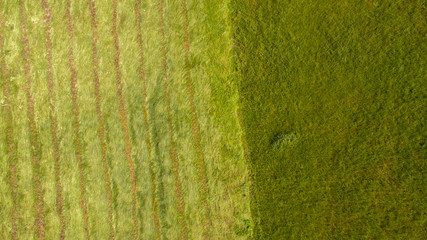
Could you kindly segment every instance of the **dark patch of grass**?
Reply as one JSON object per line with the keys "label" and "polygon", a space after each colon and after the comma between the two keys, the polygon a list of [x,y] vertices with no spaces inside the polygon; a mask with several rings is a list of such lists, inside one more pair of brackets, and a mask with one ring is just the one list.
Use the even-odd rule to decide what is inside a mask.
{"label": "dark patch of grass", "polygon": [[[235,66],[240,78],[239,89],[245,129],[251,157],[252,172],[256,175],[254,185],[259,213],[252,213],[255,219],[260,218],[255,227],[255,239],[374,239],[381,238],[420,239],[427,234],[425,225],[426,193],[425,189],[426,159],[425,139],[427,130],[425,125],[426,107],[425,69],[426,35],[425,4],[421,1],[377,1],[339,2],[302,0],[297,2],[283,1],[238,0],[231,3],[231,14],[235,44]],[[279,132],[294,132],[300,135],[294,146],[283,151],[271,151],[271,139]]]}

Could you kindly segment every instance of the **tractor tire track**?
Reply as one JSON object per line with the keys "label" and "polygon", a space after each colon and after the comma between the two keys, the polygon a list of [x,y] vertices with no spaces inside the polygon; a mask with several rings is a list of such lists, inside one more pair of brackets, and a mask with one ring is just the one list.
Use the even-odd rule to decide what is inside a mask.
{"label": "tractor tire track", "polygon": [[101,107],[101,100],[99,75],[98,71],[99,63],[97,50],[98,34],[96,18],[96,10],[95,1],[91,0],[90,3],[91,23],[93,35],[92,36],[92,54],[93,68],[94,80],[93,80],[95,92],[96,104],[96,108],[97,116],[99,124],[98,131],[98,136],[100,140],[101,144],[101,152],[102,162],[104,170],[104,178],[107,197],[108,203],[108,219],[110,227],[110,239],[113,240],[115,239],[114,216],[112,196],[112,192],[111,179],[109,171],[109,167],[107,161],[107,146],[105,138],[105,128],[104,122],[103,115]]}
{"label": "tractor tire track", "polygon": [[182,0],[181,4],[184,21],[184,39],[185,61],[185,70],[186,88],[190,103],[191,111],[192,132],[193,138],[193,142],[196,152],[196,161],[198,169],[198,173],[200,188],[201,200],[203,205],[204,211],[203,221],[205,226],[202,238],[205,239],[210,239],[210,229],[212,224],[210,216],[211,215],[208,200],[209,193],[207,172],[205,160],[201,142],[200,125],[197,114],[194,99],[195,90],[190,71],[191,71],[191,67],[189,66],[190,54],[190,44],[191,46],[189,31],[188,29],[189,27],[188,10],[187,9],[186,0]]}
{"label": "tractor tire track", "polygon": [[48,98],[50,110],[51,129],[52,137],[52,142],[54,149],[54,165],[55,173],[56,195],[56,208],[60,221],[61,228],[60,233],[60,239],[65,239],[66,220],[63,211],[63,206],[64,202],[63,195],[63,191],[61,183],[61,164],[59,146],[57,134],[58,123],[56,113],[54,102],[55,94],[54,89],[54,85],[52,63],[52,49],[51,28],[51,24],[52,20],[51,15],[51,10],[46,0],[42,0],[42,5],[44,12],[44,18],[46,41],[46,53],[48,65],[47,68],[48,91]]}
{"label": "tractor tire track", "polygon": [[120,67],[120,50],[118,34],[117,29],[117,0],[113,0],[113,5],[112,32],[114,41],[115,53],[114,61],[116,73],[116,77],[117,95],[119,102],[120,119],[124,135],[126,156],[129,170],[130,174],[132,197],[132,214],[134,226],[134,239],[139,239],[139,222],[137,214],[138,205],[137,198],[137,194],[136,173],[134,161],[132,157],[132,148],[130,136],[129,127],[127,122],[125,101],[122,90],[122,77]]}
{"label": "tractor tire track", "polygon": [[151,139],[150,126],[148,120],[148,100],[146,79],[145,75],[144,66],[144,54],[142,38],[141,27],[141,16],[140,12],[141,6],[141,0],[137,0],[135,9],[136,25],[138,32],[137,40],[140,52],[140,59],[139,74],[142,86],[142,93],[144,100],[143,106],[142,106],[144,114],[144,125],[147,132],[145,140],[149,155],[149,160],[148,158],[150,176],[152,191],[152,204],[154,209],[153,220],[155,225],[156,235],[156,239],[161,240],[161,225],[159,215],[159,206],[157,196],[157,186],[156,182],[152,157],[152,148]]}
{"label": "tractor tire track", "polygon": [[183,196],[182,188],[182,184],[179,173],[179,161],[178,156],[176,150],[176,144],[174,140],[174,134],[172,113],[170,96],[168,88],[168,67],[167,63],[166,40],[165,34],[164,11],[163,0],[159,0],[159,8],[158,8],[160,16],[160,26],[159,26],[162,42],[161,50],[162,54],[163,80],[163,86],[165,101],[166,101],[168,125],[170,134],[170,147],[169,151],[172,162],[172,172],[174,176],[175,184],[175,190],[177,201],[178,221],[180,225],[180,240],[188,239],[188,231],[187,224],[185,220],[185,204]]}
{"label": "tractor tire track", "polygon": [[83,158],[81,136],[80,138],[79,106],[77,101],[78,97],[78,91],[76,86],[77,82],[77,71],[75,67],[74,60],[73,40],[74,36],[73,27],[74,29],[71,13],[71,0],[67,0],[66,13],[67,23],[67,27],[69,38],[69,66],[71,74],[71,89],[73,109],[74,120],[73,125],[73,129],[75,137],[74,141],[75,149],[75,153],[78,161],[79,173],[80,189],[81,197],[80,202],[81,208],[83,212],[84,230],[87,239],[90,239],[89,224],[89,215],[87,203],[86,198],[86,185],[84,168],[83,163]]}
{"label": "tractor tire track", "polygon": [[18,194],[17,165],[17,160],[16,145],[13,126],[13,117],[10,100],[10,73],[7,67],[5,59],[4,44],[4,25],[2,12],[0,10],[0,48],[1,70],[0,74],[2,79],[4,80],[3,85],[3,92],[5,97],[4,106],[5,111],[4,118],[7,127],[6,132],[6,139],[7,151],[9,166],[9,183],[12,195],[12,208],[10,213],[12,228],[10,232],[10,236],[12,240],[18,240],[18,220],[20,215],[19,211],[18,198]]}

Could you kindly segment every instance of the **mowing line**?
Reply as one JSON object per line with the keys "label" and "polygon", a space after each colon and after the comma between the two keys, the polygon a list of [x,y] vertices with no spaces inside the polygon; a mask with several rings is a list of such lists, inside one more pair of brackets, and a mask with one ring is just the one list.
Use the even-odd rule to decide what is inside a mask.
{"label": "mowing line", "polygon": [[46,53],[48,65],[47,67],[48,81],[48,92],[49,90],[48,98],[50,109],[51,130],[52,136],[52,142],[54,149],[54,160],[55,158],[54,166],[55,172],[56,194],[56,208],[60,221],[61,226],[60,235],[60,239],[65,239],[66,221],[63,212],[63,191],[61,183],[60,162],[60,155],[58,139],[57,134],[57,129],[58,125],[54,102],[55,93],[54,90],[54,85],[52,63],[52,51],[51,28],[51,10],[46,0],[42,0],[42,5],[44,12],[44,19],[46,39]]}
{"label": "mowing line", "polygon": [[18,239],[18,229],[17,222],[19,217],[18,202],[18,192],[17,169],[17,161],[16,146],[13,129],[13,120],[12,111],[10,103],[10,73],[7,67],[5,59],[4,44],[4,37],[3,18],[2,11],[0,11],[0,45],[1,71],[0,73],[3,80],[4,78],[4,86],[3,90],[5,97],[4,107],[6,112],[4,115],[7,128],[6,131],[6,138],[7,150],[9,162],[9,184],[11,189],[12,195],[12,203],[13,203],[10,215],[11,218],[12,228],[10,232],[11,239],[15,240]]}
{"label": "mowing line", "polygon": [[192,127],[193,141],[197,156],[198,175],[199,179],[200,189],[201,198],[204,209],[204,218],[203,218],[205,227],[203,235],[203,239],[210,239],[210,229],[212,224],[210,216],[211,215],[208,201],[208,197],[209,193],[208,186],[207,170],[201,143],[200,124],[198,118],[196,110],[196,106],[194,102],[194,97],[195,91],[190,72],[191,68],[189,65],[190,53],[190,37],[188,28],[189,26],[188,12],[186,2],[186,0],[182,0],[181,3],[182,11],[184,19],[184,38],[185,60],[185,71],[186,87],[187,93],[189,97],[191,110]]}
{"label": "mowing line", "polygon": [[79,172],[79,176],[81,196],[81,207],[83,212],[84,228],[85,233],[87,239],[90,239],[89,226],[89,214],[85,194],[86,196],[85,180],[83,162],[81,140],[79,132],[80,132],[79,113],[79,106],[77,102],[77,98],[78,92],[76,87],[77,81],[77,71],[74,64],[73,39],[73,21],[71,15],[71,0],[67,0],[66,14],[68,26],[69,42],[69,66],[71,74],[71,89],[73,108],[73,112],[74,118],[73,127],[75,138],[75,153],[78,160]]}
{"label": "mowing line", "polygon": [[168,67],[167,63],[166,42],[165,32],[164,13],[163,0],[159,0],[160,28],[160,32],[162,39],[162,45],[161,49],[162,55],[163,79],[163,87],[167,108],[168,123],[170,135],[170,156],[172,160],[172,170],[175,180],[175,190],[177,199],[178,221],[180,225],[181,229],[180,234],[180,239],[188,239],[188,230],[187,225],[185,219],[185,204],[182,191],[182,184],[179,173],[179,161],[178,156],[176,150],[176,144],[174,140],[174,134],[172,118],[171,104],[170,97],[168,89]]}
{"label": "mowing line", "polygon": [[115,240],[114,215],[112,199],[112,192],[111,181],[107,159],[107,147],[105,138],[104,121],[102,113],[101,104],[100,84],[99,79],[98,69],[99,63],[97,49],[97,44],[98,38],[96,16],[96,10],[95,1],[91,0],[90,3],[91,20],[92,32],[93,32],[92,39],[92,57],[93,65],[94,81],[93,79],[95,89],[96,107],[98,121],[99,123],[98,134],[101,144],[101,148],[102,160],[104,171],[104,178],[107,196],[108,202],[108,217],[110,228],[110,239]]}
{"label": "mowing line", "polygon": [[41,173],[40,161],[41,159],[41,153],[36,124],[35,120],[34,101],[31,91],[31,86],[32,82],[30,60],[30,49],[28,35],[28,29],[26,24],[27,18],[24,0],[21,3],[20,9],[21,15],[21,35],[23,47],[24,70],[27,81],[26,84],[27,110],[27,115],[29,130],[31,149],[31,154],[33,173],[34,194],[35,194],[35,206],[36,217],[35,219],[36,235],[38,239],[45,239],[45,224],[43,191],[40,179]]}
{"label": "mowing line", "polygon": [[[242,115],[241,105],[241,101],[238,105],[236,112],[237,112],[237,116],[238,124],[241,134],[241,140],[243,152],[243,157],[245,161],[248,166],[248,174],[250,183],[249,190],[249,197],[251,201],[253,199],[254,202],[250,204],[251,212],[251,216],[254,222],[259,226],[260,222],[260,219],[257,199],[254,194],[255,188],[254,182],[256,177],[254,173],[253,173],[248,143],[246,137],[246,132],[244,126]],[[261,228],[260,231],[262,231]]]}
{"label": "mowing line", "polygon": [[142,107],[144,112],[144,125],[147,132],[146,139],[145,139],[149,155],[148,164],[149,162],[149,168],[152,190],[152,202],[154,210],[153,220],[155,224],[156,234],[157,234],[156,239],[161,239],[161,226],[159,216],[159,209],[157,197],[157,187],[153,168],[152,153],[152,149],[150,127],[148,121],[148,100],[146,80],[144,68],[144,54],[142,38],[141,27],[141,16],[140,12],[141,6],[141,0],[137,0],[135,9],[136,21],[136,27],[138,31],[137,40],[140,52],[140,60],[139,73],[140,79],[142,83],[142,93],[144,98],[144,102]]}
{"label": "mowing line", "polygon": [[126,112],[126,108],[124,98],[122,91],[122,77],[120,69],[120,51],[118,34],[117,29],[117,0],[113,0],[113,5],[112,33],[114,39],[115,55],[114,61],[115,63],[116,77],[117,95],[119,103],[120,118],[124,135],[126,156],[129,170],[131,175],[132,193],[132,211],[134,226],[134,239],[139,239],[139,222],[137,214],[137,196],[136,173],[134,163],[132,156],[132,148],[129,129],[127,121]]}

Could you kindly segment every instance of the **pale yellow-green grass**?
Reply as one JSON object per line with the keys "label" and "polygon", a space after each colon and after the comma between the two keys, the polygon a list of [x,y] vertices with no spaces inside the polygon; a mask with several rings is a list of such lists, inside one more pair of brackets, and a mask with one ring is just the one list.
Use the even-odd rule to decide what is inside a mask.
{"label": "pale yellow-green grass", "polygon": [[[109,221],[109,202],[106,184],[96,104],[90,0],[71,1],[70,13],[73,24],[73,51],[76,80],[79,132],[82,152],[80,167],[77,151],[72,92],[72,71],[70,65],[70,40],[66,1],[47,0],[47,5],[51,10],[52,69],[54,96],[49,100],[47,50],[43,8],[40,1],[26,1],[22,4],[27,15],[30,73],[32,80],[31,93],[34,100],[34,111],[40,155],[40,179],[43,195],[45,226],[45,239],[60,239],[61,223],[56,207],[57,191],[49,101],[55,105],[59,150],[60,178],[63,194],[63,209],[66,239],[87,239],[84,228],[88,228],[90,239],[109,239],[113,235],[118,239],[131,239],[135,233],[134,229],[131,170],[128,165],[124,123],[128,125],[131,159],[135,162],[137,233],[140,239],[156,239],[152,185],[148,161],[153,163],[154,178],[157,190],[153,196],[157,199],[161,239],[179,239],[180,229],[176,201],[175,180],[172,174],[172,161],[169,155],[170,139],[163,89],[162,41],[159,29],[159,1],[153,0],[142,1],[139,11],[141,15],[141,29],[136,28],[135,1],[117,1],[117,31],[119,43],[122,92],[125,109],[125,122],[121,122],[120,104],[117,91],[114,38],[112,31],[113,17],[113,0],[96,1],[98,75],[100,84],[100,106],[104,123],[107,167],[112,189],[112,227]],[[199,171],[191,124],[191,105],[186,87],[184,37],[184,20],[181,1],[164,1],[165,38],[172,120],[185,206],[185,216],[189,239],[202,239],[207,216],[212,223],[208,235],[212,239],[246,239],[251,235],[248,168],[244,159],[236,112],[237,94],[234,88],[230,54],[232,43],[229,28],[227,2],[187,0],[190,43],[188,66],[195,89],[194,103],[200,127],[201,145],[206,166],[208,216],[201,195]],[[5,39],[1,54],[10,73],[10,98],[6,99],[4,92],[7,75],[2,72],[0,84],[1,115],[0,124],[0,239],[37,239],[36,210],[37,194],[34,190],[34,169],[31,163],[31,148],[28,118],[22,30],[21,1],[1,0],[0,5],[2,24],[0,30]],[[10,182],[10,159],[6,136],[9,127],[7,102],[12,113],[13,139],[16,153],[18,218],[16,235],[12,230],[13,197]],[[88,212],[88,223],[86,226],[81,200],[82,185],[84,189]],[[140,66],[141,53],[137,39],[139,31],[142,35],[144,65]],[[153,151],[150,157],[145,140],[150,131]],[[147,101],[149,130],[145,126],[143,104]],[[143,98],[142,81],[147,81],[147,99]],[[141,66],[145,71],[145,79],[141,78],[138,71]],[[83,172],[83,183],[79,171]]]}

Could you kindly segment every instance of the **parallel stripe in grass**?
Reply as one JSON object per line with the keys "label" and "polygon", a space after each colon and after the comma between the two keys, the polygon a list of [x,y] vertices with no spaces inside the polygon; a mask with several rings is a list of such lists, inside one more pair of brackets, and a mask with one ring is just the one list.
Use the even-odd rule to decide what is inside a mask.
{"label": "parallel stripe in grass", "polygon": [[178,156],[176,150],[176,144],[174,140],[174,132],[173,127],[171,106],[170,95],[168,89],[168,67],[167,63],[166,42],[165,32],[164,13],[163,0],[159,0],[159,8],[158,8],[160,16],[160,25],[159,27],[162,40],[161,52],[162,54],[163,80],[163,87],[165,98],[167,110],[167,116],[170,135],[170,148],[169,152],[172,160],[172,172],[174,176],[175,184],[175,191],[177,199],[178,221],[180,225],[180,239],[188,239],[188,230],[187,225],[185,219],[185,205],[182,190],[182,184],[179,173],[179,161]]}
{"label": "parallel stripe in grass", "polygon": [[188,13],[186,2],[186,0],[182,0],[181,4],[184,21],[184,38],[185,60],[185,68],[186,88],[190,103],[191,111],[192,129],[193,139],[193,143],[196,150],[199,182],[200,186],[201,198],[204,209],[204,213],[203,220],[205,226],[202,239],[210,239],[210,230],[212,223],[210,217],[210,209],[208,201],[208,197],[209,193],[207,184],[208,184],[206,165],[204,158],[204,155],[201,143],[200,124],[198,118],[194,101],[194,97],[195,91],[191,76],[191,67],[189,66],[190,52],[190,45],[191,45],[189,32],[188,28],[189,24]]}
{"label": "parallel stripe in grass", "polygon": [[124,98],[122,91],[122,77],[120,67],[120,53],[119,40],[117,30],[117,0],[113,0],[112,34],[114,39],[115,54],[114,59],[116,74],[117,98],[118,96],[119,104],[120,118],[124,135],[126,156],[129,170],[131,175],[132,197],[132,213],[134,225],[134,239],[139,239],[139,222],[137,214],[138,205],[137,200],[136,169],[135,171],[134,161],[132,158],[132,147],[130,137],[129,127],[127,121],[126,112],[126,108]]}
{"label": "parallel stripe in grass", "polygon": [[97,49],[98,36],[96,16],[96,10],[95,1],[91,0],[90,3],[91,23],[93,35],[92,36],[92,53],[93,69],[94,77],[93,81],[94,85],[96,102],[96,108],[98,121],[99,123],[98,134],[101,144],[101,150],[102,160],[104,171],[104,178],[107,196],[108,204],[108,217],[110,228],[110,239],[115,240],[114,215],[112,199],[112,192],[111,179],[109,171],[109,167],[107,161],[107,147],[105,138],[104,121],[101,106],[101,100],[99,75],[98,71],[99,63]]}
{"label": "parallel stripe in grass", "polygon": [[5,98],[4,106],[6,114],[4,114],[7,129],[6,130],[6,138],[7,150],[9,166],[9,182],[10,188],[12,195],[12,208],[10,213],[12,228],[10,234],[11,239],[14,240],[18,239],[18,227],[17,222],[19,218],[18,193],[17,170],[17,162],[16,145],[13,126],[13,119],[11,106],[10,101],[10,73],[8,69],[5,61],[4,42],[4,25],[2,12],[0,10],[0,47],[1,71],[0,73],[3,80],[3,90]]}
{"label": "parallel stripe in grass", "polygon": [[55,95],[54,88],[53,72],[52,65],[52,49],[51,28],[51,24],[52,20],[51,15],[51,10],[46,0],[42,0],[42,5],[44,12],[44,19],[46,39],[46,55],[48,64],[47,68],[48,86],[48,98],[50,109],[51,130],[52,136],[52,142],[54,149],[54,158],[55,160],[54,165],[55,173],[56,195],[56,207],[57,213],[59,217],[61,226],[60,233],[60,239],[65,239],[66,222],[63,211],[63,205],[64,201],[63,196],[63,191],[61,183],[60,170],[60,153],[58,140],[57,133],[58,123],[55,108],[54,99]]}
{"label": "parallel stripe in grass", "polygon": [[73,112],[74,118],[73,127],[75,138],[75,153],[78,161],[79,171],[80,188],[81,196],[81,206],[83,213],[84,229],[87,239],[90,239],[89,224],[89,214],[86,199],[86,186],[84,169],[83,165],[82,146],[80,134],[79,111],[79,106],[77,102],[78,92],[76,87],[77,81],[77,71],[75,67],[74,61],[73,38],[73,22],[70,11],[71,7],[71,0],[68,0],[66,8],[68,34],[69,36],[69,66],[71,74],[71,89],[73,108]]}
{"label": "parallel stripe in grass", "polygon": [[150,126],[148,122],[148,104],[147,87],[145,74],[144,67],[144,53],[142,40],[141,25],[141,16],[140,12],[141,6],[141,0],[137,0],[135,9],[136,21],[136,27],[138,32],[137,37],[138,46],[140,51],[140,59],[139,74],[142,86],[142,93],[144,100],[144,102],[142,106],[144,114],[144,125],[147,131],[146,138],[146,143],[149,155],[148,158],[150,177],[152,189],[152,202],[154,210],[153,218],[155,225],[156,235],[156,239],[161,239],[161,225],[159,217],[159,209],[157,197],[157,188],[155,176],[153,168],[154,168],[152,158],[152,148],[151,139]]}
{"label": "parallel stripe in grass", "polygon": [[36,215],[35,220],[35,234],[38,239],[45,239],[45,225],[46,227],[44,212],[44,200],[43,191],[40,179],[41,175],[41,170],[40,166],[41,154],[39,139],[35,121],[34,104],[34,100],[31,91],[32,77],[31,75],[30,50],[28,35],[27,20],[27,16],[25,6],[25,2],[21,1],[20,9],[21,17],[21,34],[23,49],[24,71],[27,82],[26,83],[27,112],[27,116],[31,148],[31,154],[33,174],[33,179],[35,199],[35,211]]}

